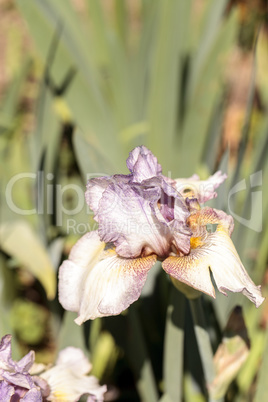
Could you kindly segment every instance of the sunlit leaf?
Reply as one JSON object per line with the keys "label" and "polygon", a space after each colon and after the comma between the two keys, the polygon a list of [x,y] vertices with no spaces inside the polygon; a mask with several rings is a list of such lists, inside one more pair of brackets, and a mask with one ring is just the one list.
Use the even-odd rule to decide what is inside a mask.
{"label": "sunlit leaf", "polygon": [[56,275],[54,267],[53,267],[46,251],[32,227],[25,221],[20,220],[10,223],[2,223],[0,227],[0,246],[6,253],[17,259],[21,266],[31,272],[33,276],[39,280],[45,289],[49,299],[54,299],[56,288]]}

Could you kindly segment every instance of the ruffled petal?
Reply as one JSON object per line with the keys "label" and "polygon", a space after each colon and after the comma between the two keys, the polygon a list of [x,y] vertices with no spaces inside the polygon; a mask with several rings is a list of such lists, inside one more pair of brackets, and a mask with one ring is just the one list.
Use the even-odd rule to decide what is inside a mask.
{"label": "ruffled petal", "polygon": [[131,182],[132,181],[139,183],[149,178],[160,175],[162,171],[161,165],[157,161],[157,159],[152,153],[149,149],[144,146],[139,146],[130,152],[129,156],[126,163],[129,170],[132,174]]}
{"label": "ruffled petal", "polygon": [[43,400],[42,395],[40,390],[36,388],[34,388],[30,390],[25,394],[25,396],[20,399],[20,401],[27,402],[42,402]]}
{"label": "ruffled petal", "polygon": [[12,386],[7,382],[3,380],[1,381],[0,382],[0,400],[3,402],[10,402],[12,395],[14,395],[15,391],[13,386]]}
{"label": "ruffled petal", "polygon": [[34,383],[30,375],[28,374],[15,373],[11,373],[7,371],[6,371],[2,373],[2,377],[7,381],[16,386],[19,387],[27,389],[30,389],[35,387]]}
{"label": "ruffled petal", "polygon": [[109,184],[115,183],[122,183],[120,182],[127,183],[130,179],[131,175],[115,175],[113,176],[107,176],[96,178],[90,179],[87,184],[87,189],[85,195],[86,202],[94,213],[95,214],[94,219],[98,222],[98,213],[99,203],[104,191],[105,191]]}
{"label": "ruffled petal", "polygon": [[212,233],[207,233],[199,238],[191,238],[192,247],[189,256],[177,257],[173,256],[166,259],[163,264],[164,270],[170,275],[176,279],[183,282],[196,289],[215,297],[215,292],[210,277],[211,271],[217,286],[220,292],[226,295],[226,291],[237,292],[241,292],[259,308],[264,299],[261,294],[261,288],[253,283],[246,271],[229,236],[230,228],[232,228],[232,220],[222,211],[218,211],[211,208],[205,208],[190,217],[191,228],[195,225],[205,225],[211,223],[218,223],[216,232]]}
{"label": "ruffled petal", "polygon": [[185,179],[184,178],[176,179],[176,189],[186,198],[196,198],[199,203],[203,203],[213,198],[217,197],[217,193],[215,191],[224,181],[227,177],[227,175],[222,173],[220,170],[206,180],[200,180],[199,176],[196,174],[189,178]]}
{"label": "ruffled petal", "polygon": [[15,364],[12,359],[11,356],[11,338],[12,338],[10,334],[8,334],[3,337],[0,342],[0,369],[7,370],[14,368]]}
{"label": "ruffled petal", "polygon": [[35,357],[35,353],[34,351],[30,351],[21,359],[17,362],[16,363],[17,372],[18,371],[25,373],[27,372],[27,374],[34,363]]}
{"label": "ruffled petal", "polygon": [[83,236],[75,246],[69,257],[70,259],[64,262],[60,268],[59,277],[59,300],[65,309],[78,312],[78,318],[75,320],[78,325],[89,319],[93,319],[97,317],[115,315],[119,314],[124,310],[139,297],[147,276],[149,269],[153,266],[156,261],[156,255],[151,255],[145,258],[129,259],[121,258],[116,255],[115,251],[110,249],[104,251],[104,244],[99,240],[96,232],[92,232]]}
{"label": "ruffled petal", "polygon": [[139,186],[120,184],[115,185],[113,184],[108,186],[102,197],[100,203],[101,215],[99,212],[99,235],[102,241],[106,242],[113,242],[116,247],[116,252],[123,257],[130,258],[155,253],[160,256],[166,255],[169,251],[172,234],[167,224],[164,219],[161,221],[157,218],[154,207],[161,195],[161,188],[152,188],[144,189]]}

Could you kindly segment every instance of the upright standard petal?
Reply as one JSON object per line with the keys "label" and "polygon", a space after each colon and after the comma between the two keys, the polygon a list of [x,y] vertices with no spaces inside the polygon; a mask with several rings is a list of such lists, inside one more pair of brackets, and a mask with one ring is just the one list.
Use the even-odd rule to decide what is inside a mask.
{"label": "upright standard petal", "polygon": [[157,159],[145,146],[137,147],[131,151],[127,160],[127,165],[131,173],[127,175],[119,174],[111,176],[105,176],[97,178],[90,179],[87,184],[87,189],[85,193],[85,198],[87,203],[92,210],[95,214],[95,220],[98,221],[98,215],[99,203],[106,188],[111,184],[139,182],[155,176],[161,175],[162,168],[160,164],[158,164]]}
{"label": "upright standard petal", "polygon": [[85,195],[86,202],[95,214],[94,219],[98,222],[98,215],[99,203],[102,197],[103,193],[110,184],[115,183],[122,183],[120,182],[127,183],[130,179],[130,175],[116,175],[112,176],[105,176],[97,178],[90,179],[87,184],[87,189]]}
{"label": "upright standard petal", "polygon": [[127,166],[132,175],[131,181],[140,183],[144,180],[160,175],[162,172],[162,167],[158,162],[156,157],[152,153],[149,149],[144,146],[140,146],[131,151],[127,160]]}
{"label": "upright standard petal", "polygon": [[149,271],[156,261],[156,255],[151,255],[144,258],[128,259],[122,258],[116,255],[115,251],[111,249],[105,249],[105,244],[100,241],[97,232],[90,232],[83,236],[74,247],[69,257],[69,260],[64,261],[59,272],[59,300],[65,309],[78,312],[78,317],[75,321],[80,325],[86,320],[104,316],[116,315],[120,313],[124,310],[139,297]]}
{"label": "upright standard petal", "polygon": [[264,300],[261,294],[260,286],[256,286],[252,281],[246,271],[241,261],[229,236],[229,232],[231,224],[230,220],[226,214],[222,211],[213,210],[212,208],[205,208],[189,218],[192,227],[196,223],[205,225],[211,223],[218,223],[216,232],[203,234],[199,237],[191,237],[191,250],[189,255],[181,257],[172,256],[166,259],[163,264],[164,270],[170,275],[176,279],[215,298],[215,291],[210,278],[211,271],[219,291],[226,295],[226,291],[237,292],[241,292],[253,302],[258,308]]}
{"label": "upright standard petal", "polygon": [[147,255],[154,253],[160,256],[164,256],[168,254],[170,248],[171,232],[167,224],[164,219],[160,221],[157,217],[153,206],[156,205],[161,195],[161,188],[151,188],[145,189],[138,185],[119,184],[113,185],[108,186],[100,202],[101,213],[99,213],[99,235],[102,241],[106,242],[112,242],[116,247],[116,252],[121,256],[127,258],[132,258]]}
{"label": "upright standard petal", "polygon": [[224,181],[227,177],[227,175],[222,173],[220,170],[206,180],[200,180],[199,176],[195,174],[189,178],[184,178],[176,179],[176,187],[177,191],[181,193],[185,198],[196,198],[199,203],[203,203],[213,198],[217,197],[217,193],[215,191]]}

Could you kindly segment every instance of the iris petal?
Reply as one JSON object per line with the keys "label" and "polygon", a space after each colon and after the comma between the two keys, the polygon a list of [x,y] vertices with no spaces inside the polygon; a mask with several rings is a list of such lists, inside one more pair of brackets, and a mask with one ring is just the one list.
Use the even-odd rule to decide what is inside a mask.
{"label": "iris petal", "polygon": [[131,151],[127,160],[127,166],[129,170],[133,175],[131,181],[137,182],[139,183],[149,178],[160,175],[162,171],[161,165],[157,162],[157,158],[153,155],[151,151],[144,146],[139,146],[141,147],[137,147],[132,151]]}
{"label": "iris petal", "polygon": [[116,251],[119,255],[127,258],[131,258],[146,254],[155,253],[160,256],[166,255],[170,247],[171,232],[167,224],[164,220],[160,221],[156,215],[155,210],[151,207],[156,204],[161,195],[159,188],[149,188],[145,190],[138,186],[126,184],[120,184],[114,185],[112,184],[106,189],[101,200],[100,205],[102,212],[99,216],[99,234],[102,241],[106,242],[113,242],[116,247]]}
{"label": "iris petal", "polygon": [[93,376],[89,376],[85,375],[91,370],[91,365],[85,355],[79,348],[69,347],[60,352],[60,354],[55,366],[41,374],[41,377],[47,381],[51,389],[51,393],[48,400],[55,401],[78,401],[83,394],[88,394],[92,395],[94,401],[103,401],[103,396],[107,389],[107,386],[100,386],[97,379]]}
{"label": "iris petal", "polygon": [[[119,314],[124,310],[139,297],[149,271],[156,261],[156,255],[151,255],[144,258],[130,259],[120,258],[113,249],[104,250],[104,244],[99,240],[97,232],[90,232],[82,237],[76,245],[68,260],[63,263],[60,269],[59,299],[64,308],[73,311],[77,311],[79,315],[75,321],[79,325],[89,319],[93,319],[97,317],[113,315]],[[72,293],[76,295],[71,297],[71,303],[69,297]]]}
{"label": "iris petal", "polygon": [[253,302],[258,308],[264,300],[261,294],[260,286],[256,286],[250,278],[243,265],[229,236],[229,231],[232,226],[231,221],[223,211],[218,211],[211,208],[205,208],[196,214],[196,220],[199,224],[218,223],[217,231],[213,233],[208,233],[199,240],[188,256],[180,257],[170,257],[165,260],[163,264],[164,270],[170,275],[176,279],[185,283],[215,298],[215,292],[210,277],[211,271],[217,286],[220,292],[226,295],[226,291],[237,292],[241,292]]}
{"label": "iris petal", "polygon": [[215,191],[224,181],[227,177],[227,175],[222,173],[220,170],[206,180],[200,180],[199,176],[195,174],[189,178],[182,178],[176,179],[176,188],[184,197],[195,198],[197,199],[199,203],[203,203],[213,198],[217,197],[217,193]]}

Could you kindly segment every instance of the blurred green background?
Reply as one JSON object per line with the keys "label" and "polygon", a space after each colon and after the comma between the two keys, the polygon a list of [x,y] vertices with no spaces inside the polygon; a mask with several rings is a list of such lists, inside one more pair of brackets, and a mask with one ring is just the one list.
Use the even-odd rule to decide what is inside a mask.
{"label": "blurred green background", "polygon": [[[176,320],[172,315],[174,304],[169,278],[157,266],[149,277],[142,298],[123,315],[87,323],[81,328],[72,323],[76,315],[63,311],[57,300],[57,269],[77,239],[87,231],[95,228],[92,214],[87,208],[83,196],[87,179],[103,174],[127,173],[125,162],[129,151],[144,143],[157,157],[165,173],[173,178],[190,176],[196,172],[202,179],[220,169],[228,174],[228,178],[218,191],[218,197],[211,205],[233,215],[236,221],[233,239],[242,261],[255,283],[262,284],[263,294],[267,295],[268,215],[268,34],[267,1],[187,0],[0,0],[0,142],[1,164],[0,283],[0,336],[12,332],[14,357],[18,357],[30,349],[35,349],[38,361],[51,362],[59,349],[67,345],[79,346],[89,353],[93,366],[93,373],[109,386],[107,400],[138,401],[204,401],[207,397],[202,380],[202,371],[188,303],[180,293],[175,296],[180,305]],[[258,310],[240,295],[217,295],[216,301],[203,297],[210,337],[215,351],[232,308],[238,304],[242,305],[251,345],[249,357],[226,393],[225,401],[266,401],[268,349],[266,330],[268,315],[266,302]],[[175,389],[169,373],[176,373],[178,384]],[[250,178],[259,171],[258,180]],[[240,182],[239,191],[231,191]]]}

